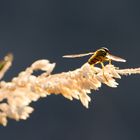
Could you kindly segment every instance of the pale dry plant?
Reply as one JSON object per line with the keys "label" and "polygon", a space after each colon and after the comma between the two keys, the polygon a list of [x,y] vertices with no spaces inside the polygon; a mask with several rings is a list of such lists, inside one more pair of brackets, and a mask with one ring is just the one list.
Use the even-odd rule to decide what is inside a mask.
{"label": "pale dry plant", "polygon": [[[115,79],[121,79],[121,75],[140,74],[140,68],[130,69],[121,69],[117,68],[113,65],[107,64],[104,69],[104,75],[102,69],[98,67],[93,67],[86,62],[82,67],[72,71],[64,72],[57,74],[51,74],[55,66],[55,63],[51,63],[47,60],[39,60],[35,62],[30,66],[24,70],[25,71],[20,72],[18,76],[13,78],[10,82],[1,81],[0,84],[0,122],[3,126],[7,126],[7,118],[14,119],[18,121],[22,119],[22,120],[26,120],[33,111],[34,110],[30,105],[31,102],[36,101],[41,97],[45,97],[52,94],[62,94],[66,98],[70,100],[76,99],[81,101],[81,102],[87,109],[89,102],[92,100],[89,96],[92,90],[98,90],[101,86],[101,84],[105,84],[110,87],[114,88],[118,86],[118,84]],[[0,62],[5,62],[2,66],[0,73],[0,78],[2,78],[5,73],[11,65],[13,56],[9,54]],[[33,72],[37,70],[41,70],[42,74],[35,76]]]}

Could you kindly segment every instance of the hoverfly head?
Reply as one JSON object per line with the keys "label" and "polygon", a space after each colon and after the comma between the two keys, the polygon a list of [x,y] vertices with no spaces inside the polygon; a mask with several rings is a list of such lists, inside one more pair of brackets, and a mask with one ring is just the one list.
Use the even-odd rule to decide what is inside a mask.
{"label": "hoverfly head", "polygon": [[102,49],[107,53],[109,53],[109,49],[105,47],[100,48]]}

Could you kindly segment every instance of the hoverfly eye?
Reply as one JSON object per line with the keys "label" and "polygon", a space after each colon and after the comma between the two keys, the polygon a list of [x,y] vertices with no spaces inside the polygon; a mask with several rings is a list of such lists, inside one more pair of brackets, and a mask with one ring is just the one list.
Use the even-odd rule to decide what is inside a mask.
{"label": "hoverfly eye", "polygon": [[109,52],[108,48],[104,47],[101,48],[107,52]]}

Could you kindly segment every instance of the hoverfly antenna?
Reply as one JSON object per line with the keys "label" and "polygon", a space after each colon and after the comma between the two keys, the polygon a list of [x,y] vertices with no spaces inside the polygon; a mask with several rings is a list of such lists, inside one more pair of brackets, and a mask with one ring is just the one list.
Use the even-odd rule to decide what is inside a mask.
{"label": "hoverfly antenna", "polygon": [[103,47],[101,48],[107,52],[109,52],[109,49],[105,47]]}

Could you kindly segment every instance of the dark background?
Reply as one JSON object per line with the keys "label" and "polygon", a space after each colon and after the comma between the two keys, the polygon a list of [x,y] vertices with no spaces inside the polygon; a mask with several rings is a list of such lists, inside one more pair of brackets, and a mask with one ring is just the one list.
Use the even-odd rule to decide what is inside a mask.
{"label": "dark background", "polygon": [[[63,59],[61,56],[65,54],[82,53],[95,50],[101,47],[105,46],[110,49],[112,53],[127,59],[127,63],[114,63],[121,68],[136,67],[140,66],[139,62],[140,40],[140,3],[134,0],[85,0],[21,0],[23,1],[17,0],[13,1],[9,0],[0,0],[0,48],[1,58],[8,52],[13,52],[15,57],[13,65],[5,77],[5,80],[9,80],[36,60],[44,58],[57,63],[54,73],[76,69],[86,62],[88,58],[70,59]],[[75,100],[72,102],[59,95],[52,95],[35,103],[31,103],[35,110],[28,120],[17,122],[10,119],[7,127],[0,126],[0,140],[140,140],[140,96],[139,89],[140,75],[134,75],[129,77],[123,77],[119,82],[119,87],[115,89],[104,86],[98,91],[94,91],[91,95],[92,101],[89,106],[89,109],[84,108],[80,102]]]}

